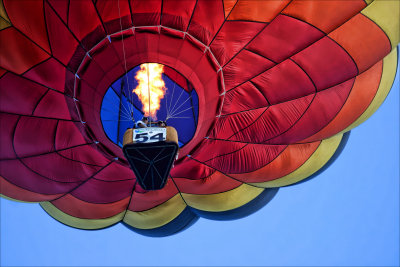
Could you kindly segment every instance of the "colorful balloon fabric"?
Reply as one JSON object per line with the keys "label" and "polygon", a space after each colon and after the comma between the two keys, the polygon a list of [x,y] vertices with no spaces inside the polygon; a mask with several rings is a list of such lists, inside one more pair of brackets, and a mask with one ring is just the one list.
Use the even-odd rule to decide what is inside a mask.
{"label": "colorful balloon fabric", "polygon": [[[153,236],[170,235],[191,225],[199,216],[219,220],[239,218],[254,212],[270,201],[280,187],[297,183],[323,170],[339,153],[350,130],[364,121],[380,106],[392,86],[397,66],[397,46],[399,42],[399,1],[381,0],[324,1],[320,0],[265,1],[237,0],[117,0],[85,0],[79,1],[57,0],[1,0],[0,5],[0,84],[1,148],[0,163],[1,195],[6,198],[27,202],[39,202],[47,213],[64,224],[81,229],[99,229],[121,222],[141,234]],[[102,103],[108,89],[138,65],[149,62],[166,65],[166,76],[187,94],[187,99],[196,99],[190,122],[175,120],[179,136],[187,136],[187,140],[182,141],[179,157],[163,190],[147,191],[140,188],[117,142],[110,139],[102,111]],[[113,90],[117,114],[128,101],[121,90]],[[182,76],[189,81],[190,87],[180,80]]]}

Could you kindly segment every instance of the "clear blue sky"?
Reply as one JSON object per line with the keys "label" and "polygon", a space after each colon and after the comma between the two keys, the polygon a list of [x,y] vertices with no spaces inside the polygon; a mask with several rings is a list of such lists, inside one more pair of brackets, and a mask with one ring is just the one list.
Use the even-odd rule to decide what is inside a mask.
{"label": "clear blue sky", "polygon": [[150,238],[139,235],[129,230],[120,224],[104,230],[94,231],[87,231],[70,228],[59,223],[46,214],[38,204],[19,203],[1,199],[1,266],[136,266],[157,265],[178,266],[182,265],[273,266],[399,266],[399,260],[399,102],[399,72],[395,84],[384,104],[368,121],[352,131],[349,141],[341,155],[330,168],[314,179],[299,185],[281,189],[273,200],[265,207],[253,215],[240,220],[223,222],[201,219],[192,227],[176,235],[163,238]]}

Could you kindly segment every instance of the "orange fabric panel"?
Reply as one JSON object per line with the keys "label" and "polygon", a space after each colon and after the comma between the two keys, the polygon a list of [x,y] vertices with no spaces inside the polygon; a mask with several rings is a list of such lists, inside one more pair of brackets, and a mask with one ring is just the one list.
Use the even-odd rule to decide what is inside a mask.
{"label": "orange fabric panel", "polygon": [[262,0],[257,1],[251,0],[240,0],[234,7],[231,13],[228,18],[228,20],[242,20],[264,22],[269,22],[275,18],[285,7],[290,1],[288,0],[273,1],[267,0],[262,1]]}
{"label": "orange fabric panel", "polygon": [[[175,185],[171,179],[168,179],[167,183],[166,183],[165,187],[159,190],[150,191],[146,191],[142,193],[142,191],[135,190],[132,196],[132,199],[129,205],[128,209],[132,211],[142,211],[150,209],[162,204],[167,201],[174,196],[179,193]],[[138,187],[138,185],[135,186]]]}
{"label": "orange fabric panel", "polygon": [[223,0],[223,4],[224,8],[225,18],[228,16],[232,9],[235,5],[238,0]]}
{"label": "orange fabric panel", "polygon": [[290,145],[276,158],[272,162],[265,166],[253,172],[248,173],[234,174],[229,175],[238,179],[247,183],[262,182],[268,181],[280,178],[292,172],[304,164],[319,146],[320,142],[312,142],[314,143],[300,144],[294,144]]}
{"label": "orange fabric panel", "polygon": [[226,176],[220,172],[216,171],[211,175],[203,179],[198,179],[194,180],[185,178],[173,178],[177,185],[177,186],[182,193],[195,194],[212,194],[219,193],[231,190],[243,184],[242,182],[238,181]]}
{"label": "orange fabric panel", "polygon": [[365,7],[366,7],[366,3],[362,0],[358,0],[346,1],[345,5],[342,0],[314,1],[316,0],[294,0],[282,13],[299,19],[308,22],[326,33],[329,33],[347,20],[355,15]]}
{"label": "orange fabric panel", "polygon": [[28,190],[26,190],[11,183],[6,180],[1,176],[0,177],[0,194],[4,195],[13,199],[29,202],[34,202],[49,201],[57,198],[58,197],[62,196],[62,194],[58,194],[48,195],[36,193]]}
{"label": "orange fabric panel", "polygon": [[360,72],[363,72],[385,56],[391,51],[391,46],[390,41],[384,32],[372,21],[363,15],[362,14],[358,14],[343,25],[332,32],[328,35],[343,47],[355,61]]}
{"label": "orange fabric panel", "polygon": [[51,202],[52,204],[63,212],[74,217],[85,219],[99,219],[111,217],[125,210],[129,202],[129,197],[113,203],[101,204],[95,204],[86,202],[74,197],[69,194],[67,194],[61,198]]}
{"label": "orange fabric panel", "polygon": [[358,118],[367,108],[374,98],[380,83],[383,67],[383,62],[381,61],[372,67],[358,76],[356,78],[352,89],[347,100],[342,108],[335,118],[325,127],[320,131],[312,136],[304,140],[304,142],[309,142],[324,139],[334,135],[346,128]]}
{"label": "orange fabric panel", "polygon": [[0,31],[0,67],[13,72],[17,74],[21,74],[30,68],[39,63],[45,60],[50,57],[47,53],[24,36],[13,27],[10,27]]}
{"label": "orange fabric panel", "polygon": [[4,0],[4,6],[8,16],[13,26],[18,29],[26,35],[42,48],[49,53],[51,52],[48,40],[44,16],[44,9],[43,5],[44,1],[20,0],[16,1],[12,0]]}

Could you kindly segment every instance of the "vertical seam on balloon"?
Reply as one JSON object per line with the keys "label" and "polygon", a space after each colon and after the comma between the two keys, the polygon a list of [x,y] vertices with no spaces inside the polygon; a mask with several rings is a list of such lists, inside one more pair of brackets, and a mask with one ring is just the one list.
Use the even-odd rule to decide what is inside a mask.
{"label": "vertical seam on balloon", "polygon": [[47,89],[46,92],[43,93],[33,108],[32,111],[31,115],[33,116],[34,113],[39,104],[45,96],[49,91],[51,89]]}
{"label": "vertical seam on balloon", "polygon": [[[97,174],[103,170],[113,162],[111,161],[105,165],[103,166],[97,171],[85,180],[80,183],[76,186],[67,192],[62,195],[58,197],[53,200],[52,200],[48,202],[52,202],[58,200],[63,197],[64,197],[68,194],[70,194],[88,181],[93,178],[93,176]],[[81,199],[75,196],[72,196],[82,201],[89,203],[91,203],[92,202],[88,202]],[[93,204],[100,204],[98,203],[92,203]]]}
{"label": "vertical seam on balloon", "polygon": [[[272,23],[281,13],[287,7],[291,4],[293,0],[290,0],[269,22],[265,22],[264,21],[265,25],[259,32],[255,34],[251,40],[250,40],[236,53],[222,66],[222,68],[226,66],[228,64],[244,49],[262,32],[264,31],[266,27]],[[231,11],[235,8],[233,7]],[[210,45],[211,47],[211,44]]]}
{"label": "vertical seam on balloon", "polygon": [[46,11],[45,4],[46,6],[45,0],[42,0],[43,6],[43,13],[44,21],[46,32],[47,41],[49,46],[51,56],[53,56],[52,46],[51,45],[49,35],[47,24],[46,15]]}
{"label": "vertical seam on balloon", "polygon": [[[71,2],[71,0],[68,0],[67,11],[67,28],[70,28],[68,27],[69,21],[69,14]],[[63,21],[61,18],[60,19]],[[50,0],[46,0],[48,1]],[[55,13],[57,13],[56,11]]]}
{"label": "vertical seam on balloon", "polygon": [[190,207],[182,195],[182,193],[175,181],[174,179],[171,175],[170,173],[169,176],[171,179],[179,194],[181,198],[184,202],[187,207]]}
{"label": "vertical seam on balloon", "polygon": [[133,14],[132,9],[131,0],[127,0],[129,8],[131,23],[132,27],[133,25]]}
{"label": "vertical seam on balloon", "polygon": [[[292,62],[302,70],[305,75],[306,73],[306,75],[313,85],[314,89],[314,94],[317,94],[318,92],[317,87],[315,83],[311,77],[309,75],[303,68],[301,65],[300,65],[294,60],[290,57],[288,60]],[[341,84],[340,82],[339,84]],[[330,86],[329,88],[331,88]]]}
{"label": "vertical seam on balloon", "polygon": [[159,25],[162,25],[162,21],[163,9],[163,3],[164,5],[163,0],[161,0],[160,15],[160,20]]}
{"label": "vertical seam on balloon", "polygon": [[346,49],[342,47],[339,43],[328,35],[326,37],[332,41],[342,49],[346,53],[353,63],[357,71],[357,72],[356,76],[360,74],[360,72],[358,67],[354,59]]}
{"label": "vertical seam on balloon", "polygon": [[215,34],[211,41],[206,45],[209,47],[210,47],[212,43],[224,25],[227,20],[227,19],[231,13],[234,9],[236,5],[239,1],[237,0],[233,7],[232,8],[227,16],[225,16],[225,10],[221,10],[223,11],[224,20],[221,25],[217,32]]}
{"label": "vertical seam on balloon", "polygon": [[188,22],[188,24],[186,28],[185,32],[188,32],[190,27],[190,25],[194,15],[198,2],[198,0],[196,0],[195,4],[193,8],[191,16]]}
{"label": "vertical seam on balloon", "polygon": [[260,88],[257,87],[254,83],[254,81],[253,83],[250,79],[248,82],[249,82],[262,94],[266,101],[269,107],[270,106],[271,106],[270,102],[269,102],[267,97],[265,95],[260,89]]}
{"label": "vertical seam on balloon", "polygon": [[92,2],[92,4],[99,19],[105,33],[108,34],[108,31],[107,31],[103,21],[97,8],[96,3]]}

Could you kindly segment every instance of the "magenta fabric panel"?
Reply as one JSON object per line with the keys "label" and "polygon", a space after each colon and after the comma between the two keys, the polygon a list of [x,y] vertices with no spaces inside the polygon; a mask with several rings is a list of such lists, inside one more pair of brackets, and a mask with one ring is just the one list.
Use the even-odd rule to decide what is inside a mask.
{"label": "magenta fabric panel", "polygon": [[69,111],[68,104],[72,105],[74,101],[71,97],[66,97],[62,94],[57,91],[49,90],[41,99],[38,103],[33,113],[34,116],[43,117],[53,118],[66,120],[70,120],[72,119]]}
{"label": "magenta fabric panel", "polygon": [[[311,95],[305,97],[271,106],[258,118],[241,131],[232,136],[229,140],[253,143],[266,143],[266,141],[279,135],[291,128],[293,124],[299,120],[307,110],[315,95]],[[278,144],[290,144],[285,141]]]}
{"label": "magenta fabric panel", "polygon": [[1,127],[0,136],[0,159],[12,159],[16,158],[16,155],[14,151],[14,146],[13,142],[14,136],[14,131],[17,124],[20,118],[20,116],[11,114],[1,113],[0,111],[0,123]]}
{"label": "magenta fabric panel", "polygon": [[266,97],[271,105],[272,105],[306,96],[314,93],[316,90],[312,82],[305,72],[295,63],[291,60],[287,60],[274,67],[251,80],[254,84]]}
{"label": "magenta fabric panel", "polygon": [[[129,0],[110,1],[108,0],[96,0],[95,3],[95,7],[98,12],[99,16],[104,25],[107,35],[121,30],[121,24],[123,29],[127,28],[132,26],[131,15],[129,4]],[[117,21],[117,23],[113,22]]]}
{"label": "magenta fabric panel", "polygon": [[97,166],[104,166],[108,164],[109,160],[106,159],[103,154],[100,153],[97,149],[97,148],[96,144],[87,144],[87,145],[75,147],[67,149],[60,151],[58,151],[58,154],[68,159],[90,165]]}
{"label": "magenta fabric panel", "polygon": [[42,85],[49,87],[62,93],[64,93],[65,87],[65,73],[67,72],[72,73],[68,71],[65,67],[56,60],[53,57],[43,62],[26,72],[23,76]]}
{"label": "magenta fabric panel", "polygon": [[[30,157],[21,159],[24,165],[36,173],[40,175],[49,179],[61,182],[76,182],[83,181],[89,178],[97,172],[101,168],[97,166],[87,165],[67,159],[61,156],[56,153],[52,153],[48,154],[45,154],[34,157]],[[42,168],[45,164],[46,168]]]}
{"label": "magenta fabric panel", "polygon": [[232,89],[236,87],[262,73],[274,66],[275,64],[271,61],[263,57],[245,49],[244,49],[223,68],[225,87],[227,91]]}
{"label": "magenta fabric panel", "polygon": [[49,89],[31,81],[23,78],[10,72],[9,72],[0,78],[0,91],[1,95],[0,100],[0,111],[24,115],[31,115],[33,112],[37,104],[43,96]]}
{"label": "magenta fabric panel", "polygon": [[358,72],[356,65],[352,59],[343,48],[342,48],[336,43],[328,37],[325,37],[320,40],[291,58],[310,76],[318,91],[325,89],[343,82],[356,76]]}
{"label": "magenta fabric panel", "polygon": [[37,155],[45,153],[50,153],[54,151],[54,138],[57,126],[58,121],[56,120],[39,118],[29,117],[21,117],[16,126],[14,132],[14,138],[13,142],[15,151],[18,157],[22,157],[31,156]]}
{"label": "magenta fabric panel", "polygon": [[[60,18],[64,18],[63,22],[59,17],[60,15],[56,14],[52,7],[57,7],[63,5],[68,5],[67,1],[57,1],[52,1],[51,7],[46,1],[45,6],[46,24],[52,55],[59,60],[65,65],[67,65],[79,44],[68,28],[65,26],[67,21],[66,14]],[[60,8],[60,13],[66,10]],[[58,38],[58,36],[63,36],[63,38]]]}
{"label": "magenta fabric panel", "polygon": [[130,196],[132,194],[135,181],[134,180],[118,181],[107,182],[91,178],[77,187],[77,188],[69,193],[73,196],[81,200],[86,202],[99,204],[102,203],[110,203],[118,201]]}
{"label": "magenta fabric panel", "polygon": [[179,0],[171,0],[167,1],[163,1],[162,9],[162,13],[161,24],[168,27],[183,31],[186,31],[194,8],[196,4],[196,0],[187,0],[183,1]]}
{"label": "magenta fabric panel", "polygon": [[162,0],[149,0],[145,1],[139,0],[130,0],[131,9],[132,13],[133,25],[136,26],[142,26],[159,25],[160,23]]}
{"label": "magenta fabric panel", "polygon": [[318,132],[332,120],[340,110],[346,101],[354,83],[354,78],[343,83],[317,93],[310,106],[304,114],[288,131],[281,135],[268,141],[271,144],[279,144],[283,142],[288,143],[286,142],[292,143],[300,141]]}
{"label": "magenta fabric panel", "polygon": [[129,180],[134,180],[135,178],[134,174],[130,168],[122,165],[115,162],[113,162],[100,171],[96,174],[94,176],[95,179],[106,181],[115,181],[126,180],[131,179]]}
{"label": "magenta fabric panel", "polygon": [[69,121],[59,121],[58,123],[56,132],[54,137],[55,147],[56,150],[59,150],[68,148],[81,145],[86,143],[86,141],[82,135],[78,127],[82,124]]}
{"label": "magenta fabric panel", "polygon": [[188,29],[188,33],[195,37],[203,43],[207,45],[211,42],[213,38],[223,24],[225,20],[223,2],[221,1],[197,0],[197,3],[195,7],[191,22]]}
{"label": "magenta fabric panel", "polygon": [[69,8],[68,10],[69,2],[69,0],[47,0],[45,4],[49,3],[50,4],[53,9],[54,7],[55,12],[60,16],[63,21],[67,22]]}
{"label": "magenta fabric panel", "polygon": [[324,33],[309,24],[294,18],[284,15],[278,15],[246,48],[271,60],[277,63],[281,62],[305,48],[324,36]]}
{"label": "magenta fabric panel", "polygon": [[215,126],[212,131],[210,137],[218,139],[228,139],[238,132],[246,128],[250,125],[258,120],[268,109],[268,106],[263,108],[255,109],[237,113],[231,114],[224,116],[220,117],[216,122]]}
{"label": "magenta fabric panel", "polygon": [[226,93],[223,107],[222,111],[222,115],[228,115],[234,113],[247,111],[253,109],[257,109],[269,106],[269,103],[264,95],[254,86],[252,82],[247,82]]}
{"label": "magenta fabric panel", "polygon": [[249,22],[243,21],[226,21],[223,26],[214,39],[211,44],[210,47],[213,53],[217,59],[219,63],[223,66],[231,60],[241,49],[245,47],[252,38],[265,27],[264,23]]}
{"label": "magenta fabric panel", "polygon": [[0,175],[10,182],[17,186],[30,191],[43,194],[54,194],[65,193],[74,188],[82,182],[78,181],[66,181],[62,182],[41,176],[41,175],[33,171],[29,168],[23,163],[19,160],[4,160],[0,162]]}

